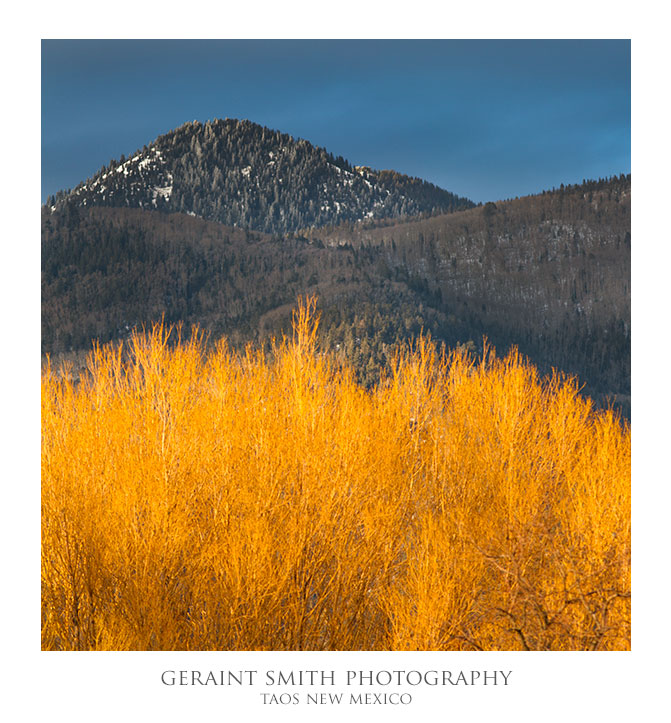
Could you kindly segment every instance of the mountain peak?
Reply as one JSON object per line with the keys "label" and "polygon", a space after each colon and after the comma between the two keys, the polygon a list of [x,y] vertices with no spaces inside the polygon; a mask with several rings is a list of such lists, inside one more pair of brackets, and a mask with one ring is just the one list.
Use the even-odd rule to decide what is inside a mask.
{"label": "mountain peak", "polygon": [[68,193],[61,192],[46,203],[55,210],[69,204],[85,207],[97,206],[132,207],[186,213],[229,225],[275,233],[285,233],[304,228],[325,226],[371,218],[378,219],[448,212],[473,207],[472,202],[424,181],[391,171],[377,171],[365,166],[353,166],[346,160],[310,143],[246,120],[228,119],[188,122],[153,141],[127,159],[113,160],[92,177]]}

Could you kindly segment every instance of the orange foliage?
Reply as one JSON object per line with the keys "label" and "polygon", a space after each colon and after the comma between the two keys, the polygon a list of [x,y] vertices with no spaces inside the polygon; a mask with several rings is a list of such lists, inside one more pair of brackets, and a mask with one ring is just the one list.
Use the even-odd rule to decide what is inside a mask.
{"label": "orange foliage", "polygon": [[609,411],[596,411],[570,378],[541,378],[516,352],[498,360],[490,349],[479,362],[460,350],[443,356],[423,337],[396,361],[393,374],[370,393],[356,385],[352,374],[316,349],[314,301],[309,301],[296,312],[294,339],[276,345],[270,356],[250,349],[239,357],[222,342],[208,355],[201,335],[174,344],[163,326],[133,337],[129,349],[96,348],[89,358],[89,374],[77,385],[47,367],[43,375],[42,624],[44,649],[469,650],[624,650],[630,641],[630,430]]}

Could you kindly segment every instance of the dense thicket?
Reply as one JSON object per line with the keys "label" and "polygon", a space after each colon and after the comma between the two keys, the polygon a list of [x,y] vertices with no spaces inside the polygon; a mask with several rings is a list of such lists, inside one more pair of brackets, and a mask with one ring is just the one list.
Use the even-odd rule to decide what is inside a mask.
{"label": "dense thicket", "polygon": [[80,206],[134,207],[192,214],[227,225],[278,233],[366,218],[391,218],[450,211],[472,207],[472,202],[417,178],[411,178],[392,171],[377,171],[364,167],[352,167],[349,162],[307,142],[247,121],[228,119],[188,123],[156,140],[127,159],[113,160],[95,175],[69,193],[60,193],[47,201],[47,207],[62,210],[67,205]]}
{"label": "dense thicket", "polygon": [[302,309],[292,341],[275,348],[271,357],[251,348],[238,356],[224,343],[209,355],[198,338],[171,347],[164,328],[131,340],[125,349],[97,349],[79,385],[47,368],[42,379],[42,648],[66,650],[626,650],[630,644],[630,427],[580,396],[573,381],[556,376],[544,380],[514,352],[501,361],[489,350],[479,362],[461,351],[442,358],[425,339],[394,360],[392,374],[369,393],[355,383],[352,373],[319,348],[310,305]]}
{"label": "dense thicket", "polygon": [[267,339],[289,329],[290,309],[299,293],[318,293],[323,314],[321,337],[327,348],[350,361],[362,383],[373,385],[401,342],[423,329],[451,347],[471,340],[479,347],[484,335],[502,351],[515,344],[545,372],[555,367],[577,375],[593,395],[629,395],[630,351],[630,177],[622,177],[412,222],[350,225],[280,237],[234,229],[188,216],[129,209],[78,209],[71,206],[60,212],[43,211],[43,351],[54,353],[88,348],[92,338],[108,341],[125,336],[133,326],[161,319],[199,324],[217,338],[225,333],[234,344]]}

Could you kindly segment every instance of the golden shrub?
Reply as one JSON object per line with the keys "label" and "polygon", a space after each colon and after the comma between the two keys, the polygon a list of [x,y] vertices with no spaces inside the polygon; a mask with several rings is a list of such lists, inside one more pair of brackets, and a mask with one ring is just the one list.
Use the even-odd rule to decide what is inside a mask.
{"label": "golden shrub", "polygon": [[42,644],[44,649],[281,650],[616,650],[628,649],[630,638],[630,429],[610,411],[597,411],[578,391],[575,381],[557,376],[543,379],[517,352],[498,360],[490,349],[477,361],[462,350],[440,356],[429,340],[421,339],[396,360],[393,374],[369,393],[357,385],[351,373],[317,351],[314,300],[298,309],[293,339],[276,344],[272,353],[233,354],[223,342],[208,354],[201,334],[172,344],[171,332],[158,325],[147,335],[135,335],[127,348],[97,347],[89,357],[89,373],[77,384],[48,367],[42,378]]}

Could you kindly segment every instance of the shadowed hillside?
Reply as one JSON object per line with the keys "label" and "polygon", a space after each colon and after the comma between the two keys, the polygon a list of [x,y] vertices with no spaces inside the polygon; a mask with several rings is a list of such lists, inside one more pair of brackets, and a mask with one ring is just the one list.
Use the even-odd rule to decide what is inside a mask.
{"label": "shadowed hillside", "polygon": [[359,223],[276,236],[227,227],[187,215],[132,209],[65,207],[63,211],[43,211],[43,352],[60,353],[89,348],[91,339],[110,340],[125,337],[134,326],[162,319],[200,325],[216,338],[226,334],[233,344],[266,340],[290,329],[290,309],[299,294],[318,294],[323,312],[321,333],[324,346],[351,363],[364,384],[373,385],[400,343],[424,330],[449,346],[470,342],[479,349],[484,335],[502,351],[515,344],[545,372],[554,367],[577,375],[595,397],[629,394],[630,356],[630,177],[620,177],[435,217],[403,222]]}

